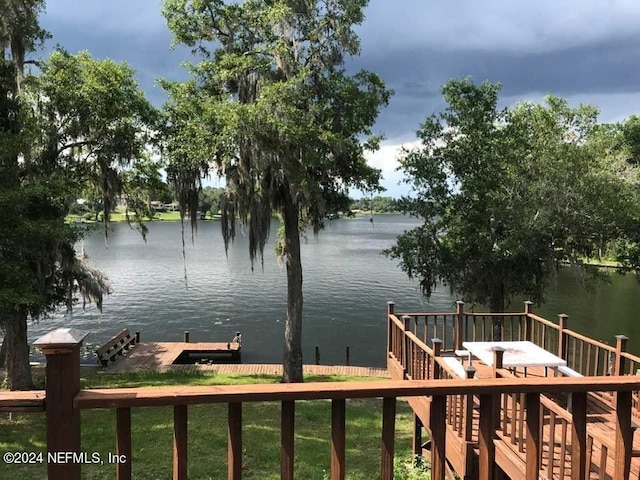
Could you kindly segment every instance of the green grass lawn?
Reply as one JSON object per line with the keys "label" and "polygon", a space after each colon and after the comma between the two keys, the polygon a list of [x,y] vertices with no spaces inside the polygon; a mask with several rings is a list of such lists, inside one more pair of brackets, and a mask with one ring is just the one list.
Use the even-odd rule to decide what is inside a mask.
{"label": "green grass lawn", "polygon": [[[133,477],[137,479],[171,479],[173,419],[171,407],[132,408],[132,460]],[[227,451],[227,404],[209,404],[189,406],[188,465],[190,479],[225,479]],[[243,408],[243,462],[245,479],[279,479],[280,445],[280,403],[244,403]],[[296,401],[296,417],[295,470],[297,478],[308,480],[328,478],[330,465],[330,435],[331,401]],[[348,471],[347,478],[367,480],[379,477],[381,422],[381,399],[347,400],[346,466]],[[200,385],[253,383],[276,383],[280,377],[169,373],[114,375],[89,374],[83,378],[83,388],[187,384]],[[0,454],[10,451],[46,451],[45,414],[14,414],[11,420],[3,413],[0,422]],[[115,410],[83,410],[82,415],[82,451],[99,452],[102,459],[115,452]],[[405,402],[399,401],[396,422],[396,479],[427,479],[429,475],[409,468],[412,421],[411,410]],[[0,478],[46,479],[46,465],[6,465],[3,461],[0,465]],[[86,479],[115,479],[115,466],[105,465],[82,465],[82,477]],[[347,381],[356,379],[341,377],[307,377],[306,381]]]}

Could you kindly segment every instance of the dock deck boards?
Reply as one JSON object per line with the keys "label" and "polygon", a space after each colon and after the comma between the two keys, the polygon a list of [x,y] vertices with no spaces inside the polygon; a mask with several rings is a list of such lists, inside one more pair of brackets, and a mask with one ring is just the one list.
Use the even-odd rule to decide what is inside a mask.
{"label": "dock deck boards", "polygon": [[[259,375],[282,375],[282,364],[244,364],[230,363],[208,364],[204,365],[198,364],[173,365],[174,360],[184,351],[196,351],[227,350],[227,343],[181,342],[149,342],[138,344],[101,371],[108,374],[135,373],[145,371],[163,372],[170,371],[192,371],[212,372],[224,374]],[[356,366],[328,365],[304,365],[304,375],[337,375],[388,378],[387,369]],[[230,343],[231,350],[237,350],[238,344]]]}

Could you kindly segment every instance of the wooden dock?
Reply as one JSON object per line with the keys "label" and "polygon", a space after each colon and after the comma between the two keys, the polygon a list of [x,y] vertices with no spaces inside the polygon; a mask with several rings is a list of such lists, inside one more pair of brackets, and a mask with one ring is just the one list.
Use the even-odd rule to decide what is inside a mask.
{"label": "wooden dock", "polygon": [[[258,375],[282,375],[282,364],[250,364],[228,363],[204,364],[173,364],[185,351],[227,351],[227,345],[236,352],[239,344],[192,342],[148,342],[138,344],[101,371],[108,374],[133,373],[145,371],[163,372],[172,371],[180,371],[193,372],[197,371],[227,374]],[[304,365],[304,375],[333,375],[388,378],[387,369],[354,366]]]}

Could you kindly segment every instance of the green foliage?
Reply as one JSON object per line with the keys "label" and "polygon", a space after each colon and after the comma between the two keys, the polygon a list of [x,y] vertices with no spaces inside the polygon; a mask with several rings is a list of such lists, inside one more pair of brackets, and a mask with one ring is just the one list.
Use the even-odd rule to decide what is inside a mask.
{"label": "green foliage", "polygon": [[168,175],[176,189],[183,217],[189,212],[194,230],[202,177],[212,171],[225,178],[226,188],[220,202],[222,232],[226,247],[235,238],[237,221],[248,225],[250,260],[263,255],[273,213],[282,214],[285,231],[279,250],[286,259],[288,278],[288,310],[285,330],[285,379],[293,377],[288,373],[296,365],[296,381],[302,378],[301,328],[302,312],[302,272],[299,241],[299,232],[309,226],[319,232],[327,213],[348,206],[348,190],[351,186],[370,192],[378,187],[380,172],[368,166],[364,156],[365,149],[377,149],[379,139],[372,130],[378,112],[388,101],[390,93],[376,74],[364,71],[349,76],[344,67],[344,56],[358,54],[359,42],[353,27],[363,21],[367,0],[346,0],[338,2],[275,0],[251,0],[229,3],[219,0],[165,0],[164,13],[175,42],[191,46],[201,61],[190,69],[194,80],[181,84],[162,82],[171,97],[166,107],[165,152],[169,160]]}
{"label": "green foliage", "polygon": [[582,258],[593,257],[612,239],[619,238],[635,202],[632,187],[619,175],[623,162],[611,153],[616,143],[610,129],[596,128],[597,109],[587,106],[570,108],[564,99],[548,96],[544,105],[522,103],[511,109],[497,110],[499,84],[474,85],[469,79],[449,81],[442,89],[448,106],[445,112],[429,117],[418,132],[423,147],[403,151],[400,161],[416,196],[404,201],[405,210],[424,219],[424,225],[402,235],[387,253],[400,261],[401,267],[412,277],[418,278],[423,291],[428,297],[441,279],[466,301],[488,305],[492,311],[503,311],[515,294],[541,302],[549,277],[560,260],[580,264]]}

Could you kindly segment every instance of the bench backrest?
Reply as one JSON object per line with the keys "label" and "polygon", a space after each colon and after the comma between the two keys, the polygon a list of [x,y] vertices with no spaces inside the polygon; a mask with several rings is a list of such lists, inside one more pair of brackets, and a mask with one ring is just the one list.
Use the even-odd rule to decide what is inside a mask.
{"label": "bench backrest", "polygon": [[131,334],[127,328],[122,330],[122,331],[115,335],[99,348],[95,350],[98,359],[103,366],[106,366],[110,360],[115,360],[118,354],[120,355],[131,346],[135,345],[136,341],[136,337],[131,335]]}

